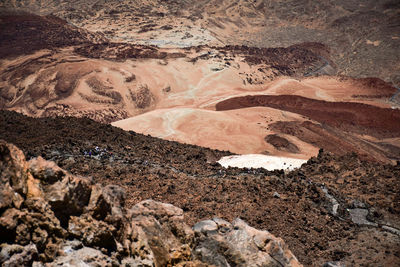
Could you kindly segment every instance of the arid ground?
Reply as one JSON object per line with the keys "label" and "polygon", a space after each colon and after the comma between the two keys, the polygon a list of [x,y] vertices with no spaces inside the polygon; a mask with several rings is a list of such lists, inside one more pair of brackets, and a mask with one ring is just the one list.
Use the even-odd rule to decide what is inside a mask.
{"label": "arid ground", "polygon": [[[20,147],[29,158],[41,156],[76,174],[93,177],[96,182],[121,185],[127,192],[127,207],[148,198],[169,203],[184,209],[189,226],[201,219],[220,217],[229,221],[236,217],[240,217],[254,227],[267,230],[284,239],[301,263],[307,266],[320,266],[327,261],[340,261],[349,266],[397,266],[400,260],[399,248],[400,188],[399,183],[400,167],[361,161],[356,154],[337,156],[323,152],[312,158],[299,169],[289,172],[279,171],[269,172],[264,169],[253,169],[225,168],[214,162],[221,157],[230,154],[226,151],[220,151],[158,139],[132,132],[126,132],[117,128],[86,119],[66,118],[29,118],[14,112],[2,111],[0,117],[2,138]],[[367,217],[359,219],[354,213],[366,211]],[[339,204],[335,214],[332,207]],[[96,152],[96,146],[104,153]]]}
{"label": "arid ground", "polygon": [[[399,218],[400,106],[400,6],[398,1],[285,1],[275,0],[163,1],[159,0],[89,1],[20,1],[4,0],[0,5],[0,138],[19,146],[29,158],[41,155],[75,174],[90,176],[102,184],[118,184],[128,191],[127,206],[149,198],[174,204],[186,212],[188,225],[215,216],[230,220],[239,216],[255,227],[267,230],[285,240],[300,262],[307,266],[319,266],[328,261],[340,261],[349,266],[400,266]],[[217,161],[232,154],[256,154],[307,163],[297,170],[270,172],[264,169],[223,168]],[[96,145],[105,156],[93,155]]]}

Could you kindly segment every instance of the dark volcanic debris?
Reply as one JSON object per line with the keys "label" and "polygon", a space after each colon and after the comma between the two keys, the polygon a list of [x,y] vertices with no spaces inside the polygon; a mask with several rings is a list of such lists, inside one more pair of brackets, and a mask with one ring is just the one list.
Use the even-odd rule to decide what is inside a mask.
{"label": "dark volcanic debris", "polygon": [[[126,132],[108,125],[103,125],[87,119],[65,118],[53,118],[33,119],[14,112],[0,111],[0,137],[21,147],[28,158],[39,156],[55,161],[59,165],[75,174],[85,175],[104,185],[117,184],[126,190],[126,205],[130,206],[148,198],[173,204],[185,210],[185,220],[190,226],[199,220],[220,217],[230,221],[238,216],[254,227],[267,230],[284,239],[300,261],[307,266],[318,265],[331,260],[339,260],[350,265],[356,262],[361,264],[394,263],[400,260],[396,250],[399,244],[399,236],[394,233],[400,227],[398,206],[400,167],[360,161],[356,155],[338,157],[322,151],[318,157],[311,158],[301,169],[286,173],[279,171],[269,172],[262,169],[223,168],[214,162],[220,157],[230,153],[165,141],[131,132]],[[358,209],[366,210],[368,215],[365,219],[370,225],[363,226],[354,222],[352,217]]]}
{"label": "dark volcanic debris", "polygon": [[51,15],[47,16],[42,16],[26,13],[8,13],[0,15],[0,58],[29,54],[38,50],[45,49],[55,49],[64,47],[89,43],[103,42],[107,39],[100,34],[86,31],[70,25],[66,21]]}

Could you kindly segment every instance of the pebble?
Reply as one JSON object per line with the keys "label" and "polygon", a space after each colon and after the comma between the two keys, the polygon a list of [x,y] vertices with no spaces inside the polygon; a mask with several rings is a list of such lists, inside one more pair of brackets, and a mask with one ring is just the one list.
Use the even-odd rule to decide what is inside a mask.
{"label": "pebble", "polygon": [[280,194],[276,192],[274,192],[273,197],[278,198],[280,198]]}

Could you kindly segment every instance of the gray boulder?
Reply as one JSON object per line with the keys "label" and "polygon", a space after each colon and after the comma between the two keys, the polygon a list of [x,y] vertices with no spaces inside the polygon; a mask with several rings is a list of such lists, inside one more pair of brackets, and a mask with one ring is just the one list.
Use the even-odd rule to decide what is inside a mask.
{"label": "gray boulder", "polygon": [[234,220],[232,224],[220,219],[207,220],[197,223],[193,228],[196,235],[196,239],[195,254],[198,259],[209,264],[222,267],[235,266],[269,266],[273,267],[290,266],[301,266],[301,265],[285,244],[282,239],[276,237],[266,231],[261,231],[251,227],[239,218]]}
{"label": "gray boulder", "polygon": [[37,248],[34,244],[30,244],[25,246],[16,245],[16,244],[11,245],[7,244],[0,245],[1,250],[0,255],[0,262],[1,266],[6,267],[12,267],[27,266],[31,265],[33,261],[37,258],[38,254]]}

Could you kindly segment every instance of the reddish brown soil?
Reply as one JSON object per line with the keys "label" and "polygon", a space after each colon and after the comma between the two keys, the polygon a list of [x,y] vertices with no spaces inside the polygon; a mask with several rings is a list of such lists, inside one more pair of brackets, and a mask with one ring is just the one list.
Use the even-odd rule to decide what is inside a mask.
{"label": "reddish brown soil", "polygon": [[216,106],[216,110],[228,110],[259,106],[265,106],[300,114],[306,116],[311,119],[335,128],[362,134],[366,134],[377,137],[400,137],[400,110],[394,109],[386,109],[360,103],[340,102],[330,102],[319,100],[311,99],[299,96],[291,95],[281,95],[277,96],[267,95],[257,95],[253,96],[236,97],[220,102]]}
{"label": "reddish brown soil", "polygon": [[[400,165],[394,166],[360,161],[355,154],[337,157],[324,153],[310,160],[300,169],[286,174],[281,171],[269,172],[262,169],[241,169],[233,168],[225,169],[212,162],[220,157],[230,153],[166,141],[121,130],[112,126],[97,123],[88,119],[66,118],[51,118],[33,119],[14,112],[0,111],[0,138],[17,145],[24,151],[28,158],[39,155],[55,161],[61,166],[74,173],[93,177],[95,181],[104,184],[119,184],[127,190],[127,205],[131,205],[141,200],[150,198],[171,203],[184,209],[187,215],[186,220],[190,225],[201,219],[217,216],[230,220],[239,216],[255,227],[269,230],[275,235],[283,238],[300,261],[307,266],[321,266],[325,261],[340,260],[348,266],[372,265],[395,266],[400,262],[399,237],[379,228],[358,226],[350,221],[347,209],[354,207],[354,199],[365,203],[370,211],[369,220],[386,225],[390,223],[398,228],[400,219],[399,201],[400,191]],[[340,218],[330,213],[330,203],[321,188],[323,183],[340,204],[339,211]],[[85,156],[85,152],[91,151],[95,155],[96,145],[102,150],[107,149],[102,156]],[[275,192],[280,194],[279,198],[273,196]]]}
{"label": "reddish brown soil", "polygon": [[[396,88],[390,84],[378,78],[361,78],[357,79],[351,79],[353,80],[355,84],[359,84],[360,86],[361,87],[368,88],[368,95],[355,95],[352,97],[358,97],[375,98],[390,97],[397,92]],[[343,77],[342,79],[349,79],[351,78],[345,77],[347,78]]]}
{"label": "reddish brown soil", "polygon": [[294,136],[305,142],[326,150],[337,155],[345,155],[346,153],[355,152],[363,159],[373,161],[379,161],[386,162],[387,159],[400,160],[400,147],[388,144],[384,142],[376,142],[368,141],[350,133],[347,133],[329,126],[327,125],[321,125],[307,121],[303,122],[298,122],[294,121],[288,122],[280,121],[270,125],[271,129],[279,133],[290,135]]}

